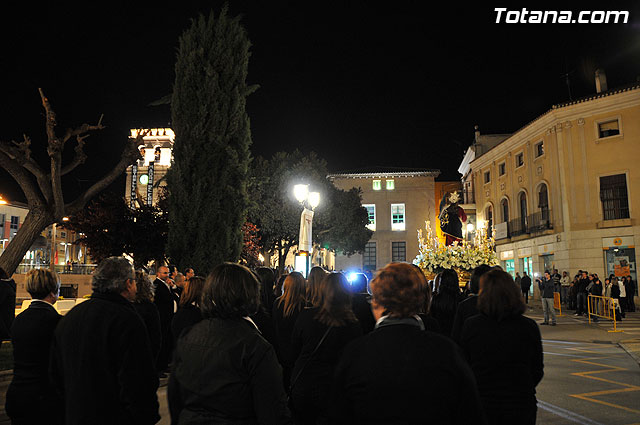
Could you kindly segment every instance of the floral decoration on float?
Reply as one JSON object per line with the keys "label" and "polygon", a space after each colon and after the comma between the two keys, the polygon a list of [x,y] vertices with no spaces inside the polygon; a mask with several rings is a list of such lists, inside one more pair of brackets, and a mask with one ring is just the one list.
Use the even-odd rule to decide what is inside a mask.
{"label": "floral decoration on float", "polygon": [[453,269],[457,272],[461,286],[466,285],[474,268],[483,264],[494,266],[499,264],[498,258],[495,251],[495,241],[493,237],[488,237],[486,229],[478,228],[472,241],[455,242],[448,246],[441,243],[431,230],[430,221],[425,221],[426,237],[422,229],[418,229],[418,237],[419,251],[413,263],[418,266],[429,280],[433,279],[437,274],[446,269]]}

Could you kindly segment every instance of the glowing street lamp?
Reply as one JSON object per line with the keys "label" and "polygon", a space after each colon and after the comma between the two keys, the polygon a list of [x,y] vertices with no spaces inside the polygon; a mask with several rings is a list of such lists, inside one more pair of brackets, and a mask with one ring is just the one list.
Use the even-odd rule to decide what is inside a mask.
{"label": "glowing street lamp", "polygon": [[0,194],[0,205],[6,205],[9,203],[4,199],[3,198]]}

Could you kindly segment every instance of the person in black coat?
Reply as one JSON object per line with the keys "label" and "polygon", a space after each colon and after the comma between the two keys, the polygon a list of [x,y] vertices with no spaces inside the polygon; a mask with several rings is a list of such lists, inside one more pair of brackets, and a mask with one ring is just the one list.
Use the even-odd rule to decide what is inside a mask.
{"label": "person in black coat", "polygon": [[272,313],[272,319],[275,332],[275,346],[279,361],[283,369],[283,384],[288,388],[291,378],[291,371],[294,365],[295,359],[293,356],[291,343],[294,326],[299,315],[306,305],[306,299],[305,278],[298,272],[292,272],[285,278],[283,286],[283,295],[274,302]]}
{"label": "person in black coat", "polygon": [[248,317],[258,309],[259,287],[257,279],[246,267],[237,264],[225,263],[216,267],[206,280],[201,305],[204,319],[181,334],[177,344],[168,387],[168,398],[172,424],[176,425],[189,424],[291,424],[281,373],[274,348],[263,338],[255,325]]}
{"label": "person in black coat", "polygon": [[16,301],[16,282],[8,276],[4,269],[0,268],[0,341],[4,340],[8,340],[11,338],[10,331],[15,315]]}
{"label": "person in black coat", "polygon": [[331,377],[344,348],[348,343],[362,334],[362,330],[351,308],[349,283],[342,273],[332,273],[325,276],[319,285],[319,306],[305,309],[301,312],[295,324],[292,339],[292,353],[296,361],[292,372],[291,389],[292,410],[297,424],[314,424],[326,421],[326,409],[330,393]]}
{"label": "person in black coat", "polygon": [[470,294],[466,299],[459,303],[454,320],[451,336],[453,340],[459,343],[464,323],[467,319],[478,314],[477,304],[478,298],[480,277],[492,269],[487,265],[480,265],[473,270],[470,280]]}
{"label": "person in black coat", "polygon": [[521,280],[521,288],[522,294],[525,300],[525,303],[528,304],[528,302],[529,294],[532,283],[530,276],[528,275],[526,271],[523,271],[523,276]]}
{"label": "person in black coat", "polygon": [[149,340],[145,326],[132,304],[136,291],[135,274],[133,268],[124,257],[111,257],[102,261],[93,274],[92,283],[93,292],[90,299],[74,307],[58,324],[52,344],[51,379],[64,400],[66,425],[106,424],[131,425],[151,425],[159,421],[157,391],[159,382],[154,366]]}
{"label": "person in black coat", "polygon": [[144,322],[149,338],[153,358],[154,366],[155,366],[162,342],[162,333],[160,325],[160,320],[158,310],[156,306],[153,302],[153,294],[152,285],[147,274],[143,271],[136,271],[136,282],[137,290],[135,300],[133,306]]}
{"label": "person in black coat", "polygon": [[381,270],[371,282],[373,314],[377,321],[376,330],[348,344],[335,370],[329,409],[331,419],[337,424],[408,424],[421,423],[448,424],[485,424],[474,377],[459,348],[449,339],[432,332],[424,331],[422,323],[414,317],[424,304],[423,280],[414,267],[405,263],[391,263]]}
{"label": "person in black coat", "polygon": [[524,424],[535,425],[537,404],[535,388],[543,377],[543,357],[540,331],[535,321],[523,316],[526,307],[510,275],[500,270],[492,270],[481,277],[478,305],[479,314],[466,320],[463,330],[460,344],[475,375],[484,410],[490,424]]}
{"label": "person in black coat", "polygon": [[362,329],[363,334],[367,334],[373,330],[375,326],[375,320],[371,312],[370,295],[367,291],[368,280],[365,274],[361,273],[356,273],[351,283],[351,289],[353,293],[352,300],[352,309]]}
{"label": "person in black coat", "polygon": [[430,315],[438,322],[442,335],[450,338],[456,312],[461,296],[459,286],[458,276],[454,269],[445,269],[441,274],[440,282],[438,292],[433,298],[430,311]]}
{"label": "person in black coat", "polygon": [[194,276],[189,280],[183,293],[180,299],[180,307],[172,319],[171,330],[175,343],[184,330],[189,328],[202,320],[202,314],[200,308],[201,300],[205,279],[200,276]]}
{"label": "person in black coat", "polygon": [[26,278],[26,288],[33,299],[29,307],[18,315],[14,321],[11,330],[14,362],[13,379],[7,391],[5,409],[13,424],[64,424],[64,411],[61,407],[62,401],[49,381],[49,355],[55,328],[61,317],[52,305],[58,300],[59,286],[57,275],[47,268],[28,271]]}
{"label": "person in black coat", "polygon": [[173,348],[173,337],[171,331],[171,323],[174,315],[177,310],[177,303],[170,286],[169,269],[167,266],[160,266],[157,271],[157,275],[154,284],[155,290],[154,297],[154,301],[159,313],[162,338],[162,342],[157,361],[157,369],[160,377],[166,377],[165,372],[167,372],[170,361]]}

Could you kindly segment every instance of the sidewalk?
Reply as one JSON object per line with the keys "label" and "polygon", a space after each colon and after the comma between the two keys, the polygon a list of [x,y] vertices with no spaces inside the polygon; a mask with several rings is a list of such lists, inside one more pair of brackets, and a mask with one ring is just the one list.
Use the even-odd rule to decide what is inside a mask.
{"label": "sidewalk", "polygon": [[[557,316],[557,326],[540,326],[542,338],[546,340],[554,340],[580,342],[605,343],[617,344],[640,364],[640,312],[628,313],[622,321],[617,323],[616,329],[623,332],[608,332],[613,330],[613,321],[599,318],[599,322],[589,322],[587,316],[574,316],[574,310],[562,310],[562,316]],[[534,301],[530,299],[526,316],[531,318],[539,324],[543,322],[544,318],[540,300]]]}

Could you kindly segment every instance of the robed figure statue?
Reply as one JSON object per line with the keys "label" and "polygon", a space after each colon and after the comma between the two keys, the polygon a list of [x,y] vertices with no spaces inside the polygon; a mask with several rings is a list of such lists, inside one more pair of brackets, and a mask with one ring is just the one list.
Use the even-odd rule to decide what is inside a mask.
{"label": "robed figure statue", "polygon": [[439,217],[440,223],[440,227],[446,238],[445,245],[451,245],[456,241],[462,241],[462,223],[467,221],[467,216],[462,208],[457,205],[460,200],[460,196],[457,192],[453,192],[447,196],[443,197],[440,206],[440,213]]}

